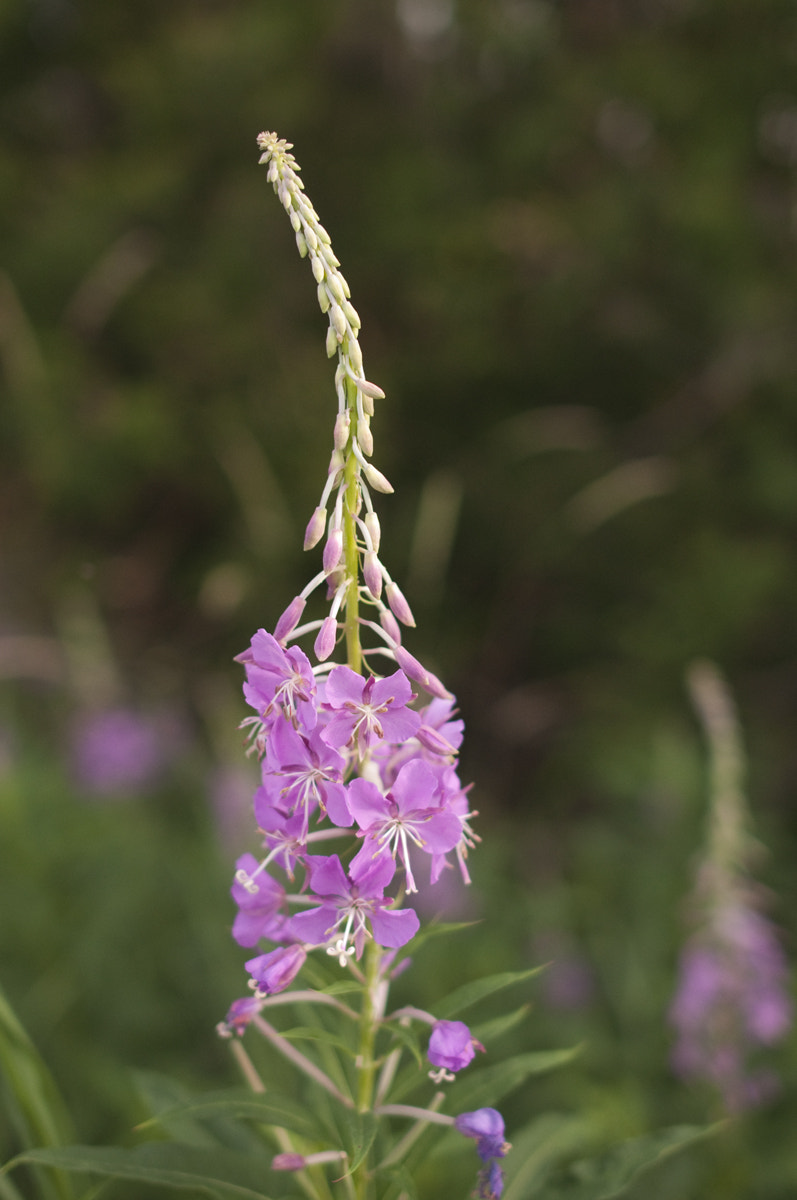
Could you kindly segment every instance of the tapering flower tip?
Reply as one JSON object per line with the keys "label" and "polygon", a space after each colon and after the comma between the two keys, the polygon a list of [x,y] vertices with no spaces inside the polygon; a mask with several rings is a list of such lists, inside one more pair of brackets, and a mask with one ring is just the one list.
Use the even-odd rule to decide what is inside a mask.
{"label": "tapering flower tip", "polygon": [[383,474],[370,463],[363,464],[363,472],[369,485],[375,490],[385,494],[393,494],[394,488]]}
{"label": "tapering flower tip", "polygon": [[385,632],[394,644],[394,648],[401,645],[402,636],[400,627],[393,614],[387,609],[381,609],[379,616],[380,624]]}
{"label": "tapering flower tip", "polygon": [[455,1073],[467,1066],[474,1059],[476,1048],[483,1051],[484,1047],[473,1038],[467,1025],[459,1021],[441,1020],[435,1023],[430,1037],[427,1054],[429,1061],[435,1066]]}
{"label": "tapering flower tip", "polygon": [[403,594],[398,586],[395,582],[391,581],[386,585],[386,598],[389,606],[396,618],[403,624],[410,627],[415,627],[416,622],[409,606]]}
{"label": "tapering flower tip", "polygon": [[380,547],[381,537],[381,526],[376,512],[371,511],[366,513],[364,520],[364,524],[371,539],[371,543],[373,551],[378,553]]}
{"label": "tapering flower tip", "polygon": [[293,981],[306,960],[306,953],[302,946],[294,944],[280,947],[275,950],[247,961],[245,965],[256,987],[255,999],[278,993],[286,989]]}
{"label": "tapering flower tip", "polygon": [[453,696],[436,676],[428,670],[402,646],[394,643],[392,648],[396,662],[409,678],[416,682],[421,684],[428,693],[441,699],[452,700]]}
{"label": "tapering flower tip", "polygon": [[271,1168],[276,1171],[298,1171],[304,1169],[306,1164],[305,1157],[299,1154],[286,1152],[277,1155],[272,1159]]}
{"label": "tapering flower tip", "polygon": [[275,627],[273,636],[277,642],[284,645],[286,639],[291,634],[298,624],[307,602],[300,596],[296,596],[279,618]]}
{"label": "tapering flower tip", "polygon": [[339,451],[343,451],[347,444],[350,432],[351,420],[348,408],[337,414],[335,423],[333,439],[335,449]]}
{"label": "tapering flower tip", "polygon": [[358,378],[355,381],[356,387],[365,395],[373,399],[385,399],[385,392],[377,385],[364,379]]}
{"label": "tapering flower tip", "polygon": [[321,539],[325,531],[326,526],[327,512],[326,508],[318,506],[315,510],[306,528],[304,540],[304,550],[312,549]]}
{"label": "tapering flower tip", "polygon": [[370,457],[373,453],[374,445],[373,438],[368,417],[364,415],[357,421],[357,435],[358,441],[364,453]]}
{"label": "tapering flower tip", "polygon": [[457,750],[455,746],[440,734],[437,730],[430,726],[422,724],[415,735],[418,741],[429,751],[444,758],[451,758],[456,756]]}
{"label": "tapering flower tip", "polygon": [[[325,286],[320,283],[317,288],[317,295],[318,303],[322,313],[326,314],[330,306],[330,298]],[[330,330],[327,334],[327,353],[329,358],[337,351],[338,343],[334,330],[332,329],[331,334],[333,342],[333,349],[330,351],[329,347],[330,343]]]}
{"label": "tapering flower tip", "polygon": [[229,1038],[234,1034],[241,1038],[253,1017],[258,1014],[262,1006],[258,999],[250,996],[235,1000],[231,1005],[224,1021],[217,1026],[217,1031],[221,1037]]}
{"label": "tapering flower tip", "polygon": [[493,1158],[504,1157],[510,1148],[504,1137],[505,1127],[501,1114],[493,1108],[483,1108],[475,1111],[461,1114],[455,1117],[454,1124],[457,1130],[465,1136],[475,1139],[477,1152],[483,1161]]}
{"label": "tapering flower tip", "polygon": [[324,572],[329,575],[336,569],[340,561],[343,551],[343,533],[341,527],[330,529],[329,535],[325,544],[322,561]]}
{"label": "tapering flower tip", "polygon": [[[326,339],[326,353],[328,358],[332,358],[337,353],[339,346],[337,335],[335,329],[330,325],[327,330]],[[326,312],[326,308],[322,305],[322,312]],[[328,307],[328,299],[327,304]]]}
{"label": "tapering flower tip", "polygon": [[377,555],[375,551],[367,551],[364,556],[363,569],[363,574],[366,586],[373,597],[377,599],[381,596],[383,578],[381,569]]}
{"label": "tapering flower tip", "polygon": [[325,619],[322,624],[314,644],[314,652],[319,662],[322,662],[329,658],[334,650],[337,636],[337,623],[335,618],[330,616]]}

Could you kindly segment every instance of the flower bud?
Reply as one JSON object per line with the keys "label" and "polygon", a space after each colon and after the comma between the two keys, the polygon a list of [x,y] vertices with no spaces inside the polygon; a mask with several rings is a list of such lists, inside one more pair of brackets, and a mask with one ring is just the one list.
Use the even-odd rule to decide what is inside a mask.
{"label": "flower bud", "polygon": [[335,272],[329,274],[327,281],[327,288],[330,294],[339,305],[343,305],[345,301],[345,295],[340,280],[339,273]]}
{"label": "flower bud", "polygon": [[308,250],[308,246],[304,235],[301,231],[296,234],[296,242],[299,253],[302,258],[306,257]]}
{"label": "flower bud", "polygon": [[351,421],[348,409],[338,412],[335,423],[333,439],[335,448],[340,451],[344,450],[347,444],[349,438]]}
{"label": "flower bud", "polygon": [[320,540],[324,533],[326,527],[327,509],[319,506],[315,510],[306,528],[304,540],[304,550],[312,549]]}
{"label": "flower bud", "polygon": [[331,529],[324,548],[322,562],[323,568],[326,574],[329,574],[335,570],[340,560],[343,550],[343,534],[340,527]]}
{"label": "flower bud", "polygon": [[385,399],[385,392],[378,386],[366,380],[358,378],[355,382],[358,389],[365,395],[373,399]]}
{"label": "flower bud", "polygon": [[330,307],[329,315],[331,324],[334,328],[340,341],[347,335],[347,326],[345,317],[343,312],[339,305],[333,302]]}
{"label": "flower bud", "polygon": [[358,312],[350,302],[344,299],[341,306],[348,321],[353,330],[361,329],[361,321]]}
{"label": "flower bud", "polygon": [[305,238],[307,246],[313,251],[317,251],[318,247],[318,242],[315,234],[311,227],[306,227],[305,232]]}
{"label": "flower bud", "polygon": [[323,282],[325,275],[325,269],[322,259],[316,254],[311,255],[311,268],[317,284],[319,284]]}
{"label": "flower bud", "polygon": [[349,358],[354,375],[360,375],[363,369],[362,354],[358,341],[352,341],[349,350]]}
{"label": "flower bud", "polygon": [[285,946],[247,961],[245,965],[256,985],[256,996],[273,995],[286,989],[297,975],[306,960],[306,952],[300,944]]}
{"label": "flower bud", "polygon": [[330,325],[327,330],[326,339],[326,349],[327,357],[330,358],[334,356],[337,352],[339,345],[338,339],[334,328]]}
{"label": "flower bud", "polygon": [[396,583],[392,581],[386,586],[386,598],[390,608],[399,621],[403,624],[410,627],[414,627],[416,623],[411,610],[403,594]]}
{"label": "flower bud", "polygon": [[322,313],[326,313],[330,306],[330,299],[326,289],[323,283],[319,283],[317,290],[317,296],[320,309]]}
{"label": "flower bud", "polygon": [[315,655],[319,662],[322,662],[329,658],[335,647],[337,632],[337,623],[335,618],[330,616],[324,620],[315,641],[314,648]]}
{"label": "flower bud", "polygon": [[295,233],[298,233],[301,229],[301,218],[298,212],[293,209],[290,213],[290,219],[291,225]]}
{"label": "flower bud", "polygon": [[373,453],[373,437],[368,418],[364,416],[358,420],[357,427],[357,435],[358,441],[364,453],[370,457]]}
{"label": "flower bud", "polygon": [[370,536],[373,550],[377,553],[380,547],[381,535],[381,529],[378,517],[375,511],[370,511],[365,516],[364,521],[367,531]]}
{"label": "flower bud", "polygon": [[363,570],[363,574],[366,585],[372,596],[377,599],[381,596],[383,578],[381,569],[378,558],[375,551],[367,551],[364,557]]}
{"label": "flower bud", "polygon": [[273,636],[278,643],[284,644],[284,641],[297,626],[307,602],[300,596],[296,596],[279,618],[275,627]]}
{"label": "flower bud", "polygon": [[369,484],[377,491],[387,494],[393,493],[394,488],[383,474],[370,463],[366,463],[363,467],[363,471]]}
{"label": "flower bud", "polygon": [[395,646],[400,646],[402,638],[400,627],[392,613],[388,609],[383,609],[380,613],[379,617],[381,626],[391,639]]}
{"label": "flower bud", "polygon": [[456,1072],[467,1066],[474,1059],[476,1048],[483,1051],[484,1047],[473,1038],[467,1025],[460,1021],[439,1020],[435,1023],[429,1042],[427,1056],[433,1066],[444,1068],[447,1072]]}

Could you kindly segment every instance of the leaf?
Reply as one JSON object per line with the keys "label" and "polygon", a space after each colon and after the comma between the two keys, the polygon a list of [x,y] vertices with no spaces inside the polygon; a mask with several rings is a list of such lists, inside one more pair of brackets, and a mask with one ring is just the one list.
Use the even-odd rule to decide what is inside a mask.
{"label": "leaf", "polygon": [[[0,1072],[4,1081],[8,1107],[14,1120],[19,1138],[26,1148],[37,1146],[58,1146],[70,1141],[74,1136],[65,1104],[43,1060],[0,989]],[[71,1200],[73,1190],[70,1181],[58,1172],[38,1176],[43,1195],[56,1195],[63,1200]]]}
{"label": "leaf", "polygon": [[320,1026],[309,1027],[305,1026],[298,1026],[287,1030],[280,1030],[280,1036],[286,1039],[296,1041],[306,1040],[323,1042],[340,1050],[352,1059],[356,1058],[356,1052],[352,1046],[347,1043],[345,1039]]}
{"label": "leaf", "polygon": [[506,1161],[506,1178],[503,1200],[522,1200],[526,1197],[536,1196],[540,1179],[548,1175],[552,1167],[558,1165],[565,1157],[570,1158],[577,1153],[582,1153],[588,1148],[593,1132],[591,1123],[583,1117],[548,1113],[536,1118],[520,1131],[512,1133],[512,1150]]}
{"label": "leaf", "polygon": [[581,1050],[577,1047],[555,1051],[529,1052],[497,1064],[482,1068],[457,1080],[451,1090],[451,1109],[458,1112],[469,1111],[475,1108],[495,1105],[501,1098],[531,1076],[543,1073],[569,1063]]}
{"label": "leaf", "polygon": [[28,1151],[18,1156],[2,1169],[8,1170],[22,1163],[32,1163],[56,1167],[66,1170],[186,1190],[191,1189],[214,1196],[244,1200],[270,1200],[263,1190],[264,1164],[262,1159],[247,1157],[222,1149],[209,1150],[166,1143],[150,1143],[133,1149],[74,1146]]}
{"label": "leaf", "polygon": [[276,1125],[308,1137],[318,1137],[318,1132],[306,1108],[288,1097],[271,1090],[263,1094],[255,1094],[244,1089],[229,1089],[224,1091],[207,1093],[160,1111],[150,1120],[140,1125],[138,1129],[144,1129],[155,1124],[167,1125],[173,1121],[204,1119],[212,1116],[224,1116],[236,1119],[250,1119],[266,1125]]}
{"label": "leaf", "polygon": [[409,955],[415,955],[421,946],[426,942],[438,936],[450,934],[473,927],[482,922],[476,921],[468,922],[431,922],[425,926],[421,930],[404,949]]}
{"label": "leaf", "polygon": [[424,1065],[416,1033],[410,1028],[403,1026],[398,1021],[392,1022],[387,1021],[383,1026],[384,1030],[405,1047],[412,1055],[417,1065],[418,1069],[422,1070]]}
{"label": "leaf", "polygon": [[542,972],[545,967],[537,967],[517,972],[504,972],[468,983],[458,988],[434,1006],[437,1019],[449,1019],[484,998],[513,984],[525,981]]}
{"label": "leaf", "polygon": [[[552,1181],[540,1192],[534,1191],[535,1200],[615,1200],[627,1194],[628,1188],[645,1176],[654,1172],[657,1167],[674,1155],[702,1140],[712,1137],[728,1126],[726,1121],[707,1127],[677,1126],[628,1140],[596,1157],[573,1164],[556,1181]],[[523,1200],[522,1194],[518,1194],[517,1200]]]}
{"label": "leaf", "polygon": [[378,1128],[378,1121],[372,1112],[354,1113],[346,1113],[343,1118],[343,1124],[349,1136],[345,1140],[350,1159],[347,1173],[353,1173],[365,1159],[375,1139]]}
{"label": "leaf", "polygon": [[508,1014],[503,1015],[475,1026],[472,1031],[473,1036],[479,1041],[485,1044],[485,1048],[489,1051],[490,1043],[495,1041],[507,1032],[522,1022],[530,1012],[531,1008],[530,1004],[525,1004]]}

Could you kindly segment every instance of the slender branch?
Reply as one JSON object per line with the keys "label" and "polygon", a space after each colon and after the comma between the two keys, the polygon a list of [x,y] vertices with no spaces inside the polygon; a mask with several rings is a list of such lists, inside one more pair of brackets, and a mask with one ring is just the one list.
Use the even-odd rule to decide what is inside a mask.
{"label": "slender branch", "polygon": [[258,1029],[282,1054],[307,1075],[318,1083],[336,1099],[348,1109],[354,1109],[353,1101],[342,1092],[326,1074],[279,1034],[277,1030],[260,1016],[254,1016],[252,1022]]}

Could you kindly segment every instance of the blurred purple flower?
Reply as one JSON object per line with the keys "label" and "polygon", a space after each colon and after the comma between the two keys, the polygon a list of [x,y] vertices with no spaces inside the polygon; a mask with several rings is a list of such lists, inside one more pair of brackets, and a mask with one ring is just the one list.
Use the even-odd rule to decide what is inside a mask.
{"label": "blurred purple flower", "polygon": [[772,1044],[787,1034],[792,1022],[792,1006],[787,991],[787,964],[772,926],[759,911],[740,898],[717,913],[709,927],[691,938],[681,957],[679,986],[669,1016],[678,1036],[672,1059],[674,1070],[686,1079],[705,1079],[720,1089],[727,1111],[736,1112],[762,1104],[777,1086],[773,1073],[751,1068],[748,1061],[755,1048]]}
{"label": "blurred purple flower", "polygon": [[474,1058],[476,1049],[483,1051],[484,1047],[473,1038],[467,1025],[460,1021],[439,1020],[435,1023],[430,1037],[427,1054],[429,1060],[433,1065],[446,1071],[455,1073],[467,1066]]}
{"label": "blurred purple flower", "polygon": [[114,796],[145,791],[154,786],[173,752],[168,727],[165,732],[163,720],[153,715],[143,715],[132,709],[121,707],[82,713],[71,730],[71,760],[74,777],[79,787],[96,796]]}

